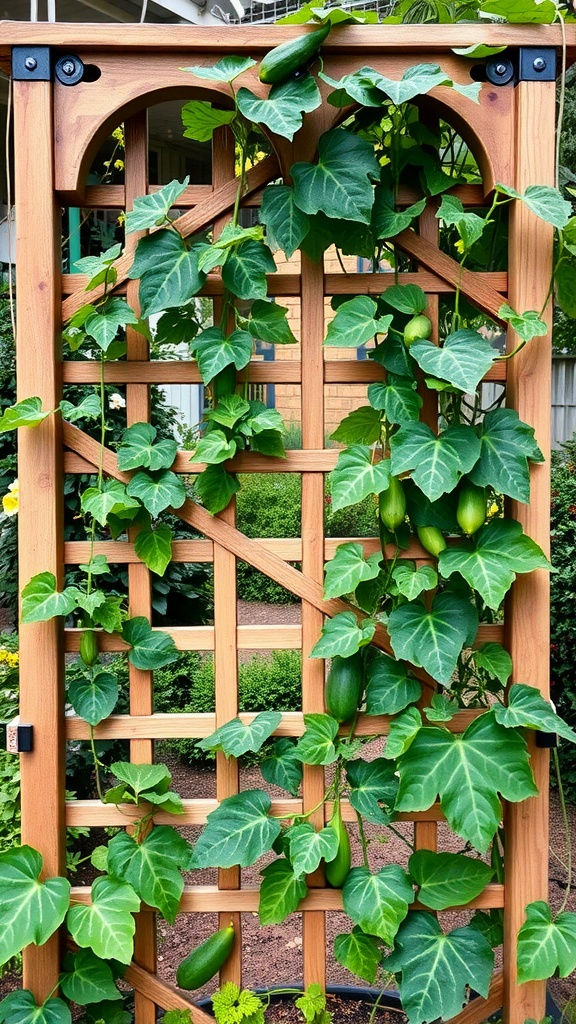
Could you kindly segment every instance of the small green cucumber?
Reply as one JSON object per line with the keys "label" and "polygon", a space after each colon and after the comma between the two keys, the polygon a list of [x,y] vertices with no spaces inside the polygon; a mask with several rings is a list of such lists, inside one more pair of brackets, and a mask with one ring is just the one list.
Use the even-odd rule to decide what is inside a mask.
{"label": "small green cucumber", "polygon": [[425,314],[420,314],[413,317],[406,325],[404,329],[403,336],[404,341],[407,347],[417,340],[425,340],[430,338],[432,331],[432,324],[429,318]]}
{"label": "small green cucumber", "polygon": [[395,476],[391,476],[388,488],[380,493],[379,498],[379,507],[380,517],[383,523],[390,531],[394,532],[404,521],[406,513],[406,500],[401,480]]}
{"label": "small green cucumber", "polygon": [[446,541],[442,533],[437,527],[429,526],[422,526],[416,528],[417,535],[423,548],[435,557],[438,557],[441,552],[446,548]]}
{"label": "small green cucumber", "polygon": [[204,942],[190,952],[178,967],[176,977],[178,987],[188,990],[194,990],[200,988],[212,978],[222,967],[230,955],[234,943],[235,933],[233,924],[221,929],[207,938]]}
{"label": "small green cucumber", "polygon": [[458,523],[465,534],[472,535],[484,524],[486,517],[486,489],[467,481],[462,487],[459,495],[456,515]]}
{"label": "small green cucumber", "polygon": [[330,30],[330,22],[316,30],[279,45],[267,53],[260,64],[259,77],[262,82],[273,85],[284,82],[305,65],[314,57]]}
{"label": "small green cucumber", "polygon": [[82,633],[80,643],[80,656],[85,665],[90,666],[94,665],[98,658],[99,653],[97,637],[93,629],[85,629]]}
{"label": "small green cucumber", "polygon": [[353,718],[360,702],[364,686],[362,653],[358,652],[352,656],[345,658],[338,656],[333,657],[330,669],[327,677],[325,691],[325,701],[328,712],[339,722],[346,722]]}
{"label": "small green cucumber", "polygon": [[336,832],[339,841],[338,850],[335,858],[325,864],[325,876],[329,885],[335,888],[341,888],[345,881],[351,867],[351,850],[349,836],[341,816],[340,801],[335,801],[333,813],[328,826]]}

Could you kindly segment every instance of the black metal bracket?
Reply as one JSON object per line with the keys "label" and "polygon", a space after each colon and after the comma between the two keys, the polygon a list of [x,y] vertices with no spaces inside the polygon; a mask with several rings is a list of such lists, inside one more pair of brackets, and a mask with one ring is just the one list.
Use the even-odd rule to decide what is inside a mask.
{"label": "black metal bracket", "polygon": [[535,738],[536,747],[545,749],[549,749],[558,747],[558,736],[556,733],[552,733],[540,731],[536,731]]}
{"label": "black metal bracket", "polygon": [[13,46],[12,51],[12,77],[14,81],[52,81],[51,67],[50,48],[46,46]]}
{"label": "black metal bracket", "polygon": [[33,725],[21,724],[18,716],[10,722],[0,724],[0,740],[8,753],[16,754],[27,752],[31,752],[33,748]]}
{"label": "black metal bracket", "polygon": [[556,80],[556,50],[552,47],[519,47],[518,81],[541,81],[552,82]]}

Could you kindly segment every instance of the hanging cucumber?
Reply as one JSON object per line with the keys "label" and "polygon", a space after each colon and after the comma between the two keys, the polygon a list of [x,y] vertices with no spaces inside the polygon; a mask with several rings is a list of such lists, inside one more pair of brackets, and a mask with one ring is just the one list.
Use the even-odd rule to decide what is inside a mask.
{"label": "hanging cucumber", "polygon": [[435,557],[438,557],[441,552],[446,548],[446,541],[442,533],[437,527],[429,526],[422,526],[416,528],[418,538],[423,548]]}
{"label": "hanging cucumber", "polygon": [[346,722],[353,718],[361,699],[364,686],[363,673],[363,661],[361,651],[347,658],[334,655],[326,682],[325,693],[325,701],[328,712],[339,722]]}
{"label": "hanging cucumber", "polygon": [[414,342],[418,340],[425,340],[430,338],[432,331],[432,324],[429,318],[423,314],[415,315],[406,325],[403,334],[404,343],[408,347]]}
{"label": "hanging cucumber", "polygon": [[274,48],[266,54],[260,65],[259,77],[261,81],[267,84],[277,84],[285,81],[296,72],[307,65],[317,53],[322,43],[330,31],[330,22],[320,28]]}
{"label": "hanging cucumber", "polygon": [[379,507],[380,517],[385,526],[393,532],[401,525],[405,518],[406,512],[406,500],[401,480],[395,476],[391,476],[389,485],[387,490],[381,492],[379,496]]}
{"label": "hanging cucumber", "polygon": [[80,656],[85,665],[90,666],[94,665],[98,658],[99,653],[97,637],[93,629],[85,629],[82,633],[80,643]]}
{"label": "hanging cucumber", "polygon": [[328,883],[335,888],[341,888],[351,868],[351,849],[348,833],[342,820],[339,799],[334,804],[333,814],[328,824],[336,833],[338,837],[338,848],[335,859],[325,864],[325,876]]}
{"label": "hanging cucumber", "polygon": [[222,967],[230,955],[234,943],[235,933],[233,925],[229,925],[210,936],[190,953],[178,966],[176,977],[178,987],[188,990],[193,990],[201,987],[213,977]]}
{"label": "hanging cucumber", "polygon": [[486,489],[467,481],[461,488],[459,496],[456,515],[458,523],[465,534],[472,535],[484,524],[486,517]]}

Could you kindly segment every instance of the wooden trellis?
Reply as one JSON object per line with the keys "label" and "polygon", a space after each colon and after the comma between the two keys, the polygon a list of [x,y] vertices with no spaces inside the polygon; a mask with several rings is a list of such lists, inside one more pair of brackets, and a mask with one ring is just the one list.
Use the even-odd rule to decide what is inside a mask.
{"label": "wooden trellis", "polygon": [[[134,198],[154,188],[147,180],[146,107],[171,98],[218,98],[225,86],[193,84],[179,69],[194,62],[211,64],[228,52],[260,57],[273,46],[300,33],[300,27],[198,29],[189,27],[56,25],[1,23],[0,64],[9,72],[11,47],[49,47],[52,59],[70,51],[102,72],[97,80],[69,87],[50,81],[16,80],[13,84],[17,213],[18,398],[39,395],[45,409],[57,407],[63,384],[94,384],[100,377],[96,362],[61,360],[60,325],[85,302],[85,279],[61,274],[60,207],[131,209]],[[130,667],[130,716],[113,716],[96,729],[97,738],[129,738],[134,762],[152,762],[156,738],[205,736],[236,714],[238,649],[302,648],[302,711],[323,711],[324,663],[307,658],[325,618],[346,606],[322,598],[323,565],[339,542],[323,535],[324,476],[335,464],[336,452],[324,449],[324,389],[327,384],[350,385],[381,379],[382,369],[372,362],[324,360],[325,296],[381,292],[382,279],[370,274],[329,274],[303,257],[300,274],[275,274],[273,295],[300,298],[302,359],[276,363],[256,362],[249,368],[250,382],[295,384],[301,388],[302,451],[289,452],[285,461],[242,453],[232,467],[243,472],[302,473],[302,539],[253,541],[236,530],[233,504],[215,519],[188,499],[177,514],[205,538],[174,543],[176,561],[214,562],[214,626],[170,629],[178,649],[215,651],[216,715],[153,715],[153,674]],[[47,875],[63,873],[65,825],[125,825],[126,815],[94,800],[65,804],[64,741],[88,738],[88,726],[79,718],[64,716],[64,653],[78,651],[79,633],[54,620],[20,628],[21,717],[34,726],[34,752],[22,756],[22,839],[41,850]],[[466,206],[479,207],[497,180],[523,191],[528,184],[554,184],[555,83],[523,81],[503,87],[484,84],[479,107],[440,87],[420,107],[451,122],[471,145],[482,172],[484,185],[455,189]],[[547,823],[548,753],[529,743],[540,796],[506,808],[506,885],[490,884],[472,906],[505,909],[504,972],[495,976],[487,1003],[471,1004],[458,1018],[471,1024],[503,1005],[510,1024],[544,1016],[544,983],[515,984],[515,939],[528,902],[547,897]],[[20,585],[47,569],[62,583],[65,567],[86,562],[89,544],[63,541],[63,475],[93,472],[100,456],[95,441],[52,416],[33,431],[20,430]],[[508,273],[471,273],[439,250],[433,207],[421,217],[419,233],[405,231],[396,241],[420,268],[402,277],[427,291],[430,310],[457,285],[474,304],[494,317],[504,299],[516,310],[540,309],[546,299],[552,259],[552,230],[518,203],[510,224]],[[349,27],[331,34],[324,47],[325,71],[336,79],[364,62],[396,79],[416,60],[438,62],[455,81],[468,82],[470,64],[450,49],[478,42],[517,47],[560,46],[560,30],[552,26],[429,26]],[[507,604],[505,626],[481,626],[481,639],[504,639],[514,661],[515,678],[548,694],[548,579],[543,571],[518,578]],[[550,389],[550,339],[541,338],[509,363],[496,363],[487,378],[506,384],[507,405],[535,427],[540,448],[549,453]],[[105,363],[106,382],[126,386],[127,424],[149,419],[149,386],[153,383],[200,383],[195,362],[149,362],[146,341],[129,327],[127,360]],[[302,598],[302,627],[237,626],[236,559],[252,564]],[[234,149],[222,130],[214,141],[212,185],[188,187],[177,205],[187,210],[175,224],[184,237],[226,219],[235,200]],[[144,909],[138,916],[135,959],[126,976],[136,991],[136,1024],[153,1024],[157,1007],[190,1007],[188,1000],[156,978],[155,915]],[[297,160],[312,160],[319,135],[336,121],[338,110],[325,104],[307,118],[302,132],[249,172],[245,205],[258,205],[261,188]],[[219,912],[223,924],[257,908],[257,892],[242,887],[239,868],[220,870],[217,885],[185,888],[182,912]],[[325,980],[325,912],[341,908],[341,894],[312,881],[303,906],[304,983]],[[102,139],[122,121],[126,128],[126,186],[85,187],[87,170]],[[150,579],[130,540],[96,544],[96,552],[128,568],[130,614],[151,614]],[[531,505],[514,505],[511,513],[546,551],[548,544],[549,472],[546,464],[532,468]],[[25,951],[24,982],[41,999],[55,986],[62,945],[57,935],[44,946]],[[276,814],[316,806],[324,791],[323,768],[305,766],[303,798],[273,801]],[[403,816],[415,821],[416,847],[434,849],[441,810]],[[217,755],[217,800],[238,792],[238,764]],[[180,824],[203,824],[215,800],[186,799]],[[301,713],[285,714],[277,735],[296,736],[304,731]],[[240,981],[242,948],[238,941],[223,977]],[[210,274],[204,293],[218,303],[222,280]],[[104,453],[104,472],[123,481],[113,453]],[[180,453],[174,471],[193,474],[188,454]],[[120,262],[116,288],[125,286],[130,253]],[[122,640],[103,635],[102,650],[121,651]],[[471,717],[463,710],[449,725],[462,732]],[[359,719],[358,733],[373,734],[375,722]],[[381,626],[374,641],[386,650],[388,638]],[[423,559],[424,552],[413,542],[407,557]],[[136,283],[127,282],[128,300],[137,303]],[[251,71],[245,81],[256,91],[263,89]],[[90,890],[75,887],[74,898],[87,901]],[[406,190],[399,199],[407,204],[416,198]],[[365,551],[377,550],[377,541],[367,540]],[[194,1007],[194,1021],[209,1020]],[[160,811],[157,822],[174,820]],[[375,723],[386,734],[386,719]]]}

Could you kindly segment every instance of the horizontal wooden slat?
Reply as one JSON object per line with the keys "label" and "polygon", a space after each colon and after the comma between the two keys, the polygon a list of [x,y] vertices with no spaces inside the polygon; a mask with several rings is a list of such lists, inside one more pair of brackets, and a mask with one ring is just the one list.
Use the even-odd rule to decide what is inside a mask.
{"label": "horizontal wooden slat", "polygon": [[[325,278],[325,295],[356,294],[364,294],[379,295],[388,287],[395,283],[395,275],[391,270],[390,273],[327,274]],[[437,294],[454,293],[455,285],[453,281],[445,279],[431,270],[412,272],[403,272],[398,275],[399,284],[416,284],[429,294]],[[474,272],[473,277],[478,280],[479,284],[505,294],[507,292],[508,276],[506,272]]]}
{"label": "horizontal wooden slat", "polygon": [[[248,650],[301,649],[301,626],[290,624],[288,625],[242,625],[237,627],[237,637],[239,650]],[[210,651],[214,649],[214,628],[209,626],[163,628],[162,632],[171,635],[178,649],[184,651],[194,650],[199,651]],[[100,651],[109,652],[127,650],[127,646],[117,634],[109,634],[98,631]],[[65,634],[65,650],[69,653],[79,651],[82,629],[66,629]]]}
{"label": "horizontal wooden slat", "polygon": [[[98,297],[98,288],[88,293],[84,292],[89,280],[87,276],[79,274],[63,274],[61,278],[61,287],[62,295],[67,297],[63,304],[63,319],[68,319],[71,315],[70,310],[72,303],[78,308],[85,303],[95,301]],[[300,278],[298,274],[268,274],[267,278],[269,294],[276,296],[298,296],[300,292]],[[207,277],[203,286],[198,295],[207,296],[218,296],[223,294],[224,288],[221,276],[216,273],[211,273]],[[126,281],[120,281],[114,288],[115,294],[126,294]],[[82,295],[82,303],[78,304],[80,295]]]}

